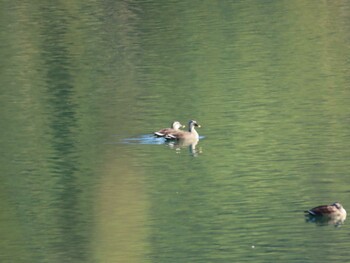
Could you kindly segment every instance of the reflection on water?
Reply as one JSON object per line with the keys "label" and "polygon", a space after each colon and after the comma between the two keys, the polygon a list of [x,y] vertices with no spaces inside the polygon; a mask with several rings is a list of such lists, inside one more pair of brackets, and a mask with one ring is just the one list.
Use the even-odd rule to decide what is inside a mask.
{"label": "reflection on water", "polygon": [[170,140],[166,141],[166,143],[170,148],[175,150],[178,153],[180,153],[181,149],[184,148],[188,148],[189,153],[194,157],[196,157],[203,152],[201,147],[197,147],[199,142],[199,138],[198,140]]}
{"label": "reflection on water", "polygon": [[305,215],[305,218],[306,222],[313,223],[320,226],[331,225],[333,225],[337,227],[342,226],[340,225],[344,224],[346,217],[346,215],[342,215],[326,216],[321,216]]}

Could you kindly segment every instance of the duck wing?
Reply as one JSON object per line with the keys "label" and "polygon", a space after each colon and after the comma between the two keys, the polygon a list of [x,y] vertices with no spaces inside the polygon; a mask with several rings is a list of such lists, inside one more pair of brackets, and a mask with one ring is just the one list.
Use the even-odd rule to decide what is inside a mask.
{"label": "duck wing", "polygon": [[174,129],[170,128],[165,128],[163,129],[162,129],[158,131],[154,132],[154,135],[158,137],[163,137],[169,133],[174,132],[172,131],[176,131]]}
{"label": "duck wing", "polygon": [[335,212],[337,212],[337,208],[333,206],[327,205],[322,205],[313,208],[307,211],[305,211],[311,215],[316,215],[314,216],[321,215],[327,215],[331,214]]}

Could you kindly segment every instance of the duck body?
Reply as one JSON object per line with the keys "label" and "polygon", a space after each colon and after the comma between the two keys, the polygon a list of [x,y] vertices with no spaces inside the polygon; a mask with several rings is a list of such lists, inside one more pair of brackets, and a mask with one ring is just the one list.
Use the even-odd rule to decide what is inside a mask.
{"label": "duck body", "polygon": [[340,203],[336,202],[330,205],[323,205],[315,207],[309,210],[305,211],[308,215],[315,216],[345,216],[346,218],[347,213],[346,211]]}
{"label": "duck body", "polygon": [[305,211],[306,221],[309,222],[315,223],[319,225],[333,225],[338,226],[344,223],[345,219],[346,219],[347,213],[346,211],[340,203],[336,202],[330,205],[323,205],[315,207],[309,210]]}
{"label": "duck body", "polygon": [[186,126],[182,125],[179,121],[175,121],[171,124],[171,128],[165,128],[158,131],[154,132],[154,136],[159,137],[164,137],[169,134],[172,133],[176,132],[181,131],[180,128]]}
{"label": "duck body", "polygon": [[198,133],[195,129],[195,127],[200,127],[200,125],[194,120],[190,120],[189,123],[189,130],[187,131],[182,131],[180,130],[168,133],[165,137],[165,139],[170,140],[191,140],[195,141],[196,139],[198,142],[199,137]]}

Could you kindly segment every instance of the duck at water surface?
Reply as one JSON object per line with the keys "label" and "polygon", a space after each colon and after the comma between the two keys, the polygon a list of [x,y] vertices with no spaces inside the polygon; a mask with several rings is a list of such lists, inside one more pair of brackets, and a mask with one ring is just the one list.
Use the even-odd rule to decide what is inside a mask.
{"label": "duck at water surface", "polygon": [[195,127],[202,127],[194,120],[190,120],[189,123],[189,127],[188,131],[182,131],[180,130],[168,133],[165,137],[168,140],[198,140],[199,138],[198,132],[195,129]]}
{"label": "duck at water surface", "polygon": [[336,202],[330,205],[324,205],[318,206],[306,211],[304,211],[308,222],[314,222],[322,225],[325,224],[333,224],[337,226],[341,224],[345,221],[347,214],[346,210],[343,207],[339,202]]}
{"label": "duck at water surface", "polygon": [[186,127],[179,122],[180,121],[175,121],[171,124],[171,128],[165,128],[155,132],[154,131],[154,135],[157,137],[163,137],[170,133],[176,132],[181,130],[179,129]]}
{"label": "duck at water surface", "polygon": [[324,205],[318,206],[304,212],[308,214],[306,215],[317,216],[346,216],[347,212],[339,202],[336,202],[330,205]]}

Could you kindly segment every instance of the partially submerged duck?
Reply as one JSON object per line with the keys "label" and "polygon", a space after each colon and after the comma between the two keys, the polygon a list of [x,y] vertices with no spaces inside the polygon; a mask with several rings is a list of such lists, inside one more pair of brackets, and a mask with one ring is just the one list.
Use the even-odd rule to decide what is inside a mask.
{"label": "partially submerged duck", "polygon": [[169,134],[174,132],[181,131],[180,128],[184,128],[186,126],[182,125],[179,121],[175,121],[171,124],[171,128],[165,128],[155,132],[154,131],[154,135],[157,137],[164,137]]}
{"label": "partially submerged duck", "polygon": [[347,214],[346,210],[343,207],[339,202],[336,202],[330,205],[324,205],[318,206],[306,211],[303,212],[305,212],[309,222],[313,222],[321,224],[330,224],[339,225],[343,223],[345,221]]}
{"label": "partially submerged duck", "polygon": [[189,123],[189,127],[188,131],[184,131],[180,130],[168,133],[165,137],[164,135],[164,137],[169,140],[198,140],[199,138],[199,136],[196,130],[195,131],[195,127],[202,127],[194,120],[190,120]]}
{"label": "partially submerged duck", "polygon": [[317,216],[336,216],[345,215],[346,217],[347,212],[339,202],[336,202],[330,205],[323,205],[315,207],[309,210],[305,211],[308,215]]}

